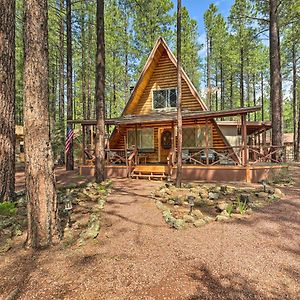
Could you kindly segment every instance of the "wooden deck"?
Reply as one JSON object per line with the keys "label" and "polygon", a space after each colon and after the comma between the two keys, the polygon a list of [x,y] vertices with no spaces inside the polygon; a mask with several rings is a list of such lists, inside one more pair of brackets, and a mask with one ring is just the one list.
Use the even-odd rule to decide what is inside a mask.
{"label": "wooden deck", "polygon": [[[196,165],[183,165],[183,181],[225,182],[251,182],[253,183],[268,179],[271,179],[277,175],[282,169],[287,168],[287,165],[279,164],[281,165],[264,165],[236,166],[230,166],[210,165],[206,166]],[[129,173],[127,165],[106,165],[106,174],[108,178],[123,178],[130,177],[134,179],[157,179],[159,180],[166,179],[169,175],[168,165],[153,165],[150,164],[146,165],[141,165],[135,166],[133,170]],[[94,174],[94,165],[80,165],[79,169],[80,171],[80,175],[88,176]],[[170,177],[174,181],[176,174],[176,166],[171,168]]]}

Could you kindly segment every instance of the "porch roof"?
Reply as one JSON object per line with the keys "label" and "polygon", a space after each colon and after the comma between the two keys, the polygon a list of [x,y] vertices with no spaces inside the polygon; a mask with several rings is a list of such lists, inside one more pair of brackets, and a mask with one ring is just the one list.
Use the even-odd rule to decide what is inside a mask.
{"label": "porch roof", "polygon": [[[153,113],[145,115],[128,115],[117,118],[106,119],[105,122],[106,125],[122,125],[129,124],[127,125],[137,124],[141,124],[161,122],[176,122],[177,118],[177,110],[168,112],[164,111],[156,111]],[[255,106],[253,107],[249,107],[232,109],[217,111],[182,111],[182,116],[183,120],[194,119],[211,119],[223,117],[233,116],[246,114],[255,112],[260,110],[262,106]],[[86,125],[96,125],[96,120],[68,120],[67,123]]]}
{"label": "porch roof", "polygon": [[[265,130],[269,130],[273,127],[272,126],[270,121],[247,121],[247,135],[263,133],[262,132]],[[224,126],[230,126],[234,127],[241,126],[241,123],[237,121],[217,121],[217,125],[221,127]]]}

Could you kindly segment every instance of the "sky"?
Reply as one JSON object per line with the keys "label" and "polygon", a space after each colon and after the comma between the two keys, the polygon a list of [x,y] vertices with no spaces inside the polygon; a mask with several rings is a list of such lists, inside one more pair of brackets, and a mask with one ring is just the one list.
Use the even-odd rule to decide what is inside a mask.
{"label": "sky", "polygon": [[[229,14],[230,9],[232,5],[234,2],[234,0],[182,0],[182,6],[186,6],[188,10],[191,18],[195,19],[198,23],[199,33],[200,38],[199,39],[200,43],[205,43],[205,39],[204,16],[205,11],[206,11],[211,3],[213,3],[217,6],[220,13],[226,18]],[[177,1],[177,0],[172,0],[176,9]]]}

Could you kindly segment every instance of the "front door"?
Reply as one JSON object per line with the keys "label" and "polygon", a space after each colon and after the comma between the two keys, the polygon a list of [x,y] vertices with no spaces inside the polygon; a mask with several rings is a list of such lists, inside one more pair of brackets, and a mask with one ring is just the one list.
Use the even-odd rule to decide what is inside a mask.
{"label": "front door", "polygon": [[158,137],[159,137],[158,145],[159,151],[159,162],[162,163],[167,163],[167,158],[172,148],[172,144],[173,140],[172,135],[173,135],[172,130],[171,128],[160,128]]}

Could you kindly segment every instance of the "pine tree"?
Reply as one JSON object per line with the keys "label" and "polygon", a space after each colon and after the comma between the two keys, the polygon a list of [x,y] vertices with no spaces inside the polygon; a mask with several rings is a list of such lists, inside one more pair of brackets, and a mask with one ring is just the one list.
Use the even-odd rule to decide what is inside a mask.
{"label": "pine tree", "polygon": [[34,0],[30,1],[24,0],[24,38],[25,46],[24,85],[24,118],[26,167],[25,171],[26,179],[26,192],[28,204],[28,228],[27,245],[36,248],[42,248],[50,245],[56,232],[57,210],[53,158],[50,137],[49,110],[49,99],[48,84],[49,80],[48,59],[48,43],[47,4],[47,0]]}
{"label": "pine tree", "polygon": [[1,123],[0,128],[0,202],[5,201],[11,201],[14,199],[15,183],[15,1],[0,0],[0,5],[1,9],[0,14],[0,119]]}

